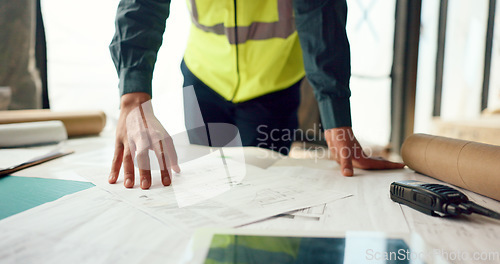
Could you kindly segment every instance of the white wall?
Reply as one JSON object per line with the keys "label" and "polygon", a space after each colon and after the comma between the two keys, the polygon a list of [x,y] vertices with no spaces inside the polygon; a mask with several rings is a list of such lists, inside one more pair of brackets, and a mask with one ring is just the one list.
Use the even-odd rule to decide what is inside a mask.
{"label": "white wall", "polygon": [[388,145],[390,134],[390,97],[391,81],[390,76],[393,58],[393,48],[395,13],[395,0],[348,0],[348,14],[347,31],[351,47],[352,76],[350,85],[352,94],[351,99],[351,106],[353,125],[353,129],[358,139],[380,145]]}
{"label": "white wall", "polygon": [[417,133],[430,133],[432,130],[432,121],[435,80],[435,72],[437,48],[438,20],[439,16],[439,1],[431,0],[422,0],[421,26],[418,61],[416,98],[414,131]]}
{"label": "white wall", "polygon": [[492,54],[492,60],[490,80],[489,93],[488,108],[495,109],[500,109],[500,73],[500,56],[500,5],[497,1],[494,33],[493,47]]}
{"label": "white wall", "polygon": [[478,117],[480,113],[483,78],[485,46],[488,12],[488,0],[478,0],[474,1],[464,0],[449,1],[448,17],[446,37],[442,100],[441,117],[446,120],[463,119],[473,119]]}
{"label": "white wall", "polygon": [[[52,110],[69,110],[100,109],[105,111],[111,119],[111,123],[116,122],[119,104],[118,79],[108,48],[115,30],[114,23],[118,0],[89,0],[85,1],[63,0],[42,0],[41,4],[46,29],[48,60],[48,76],[49,96]],[[187,9],[184,0],[174,0],[171,9],[171,15],[167,22],[167,26],[164,38],[164,44],[160,50],[153,81],[153,100],[157,116],[171,134],[181,131],[184,127],[181,94],[182,80],[179,67],[184,50],[189,24]]]}
{"label": "white wall", "polygon": [[[102,109],[116,122],[119,102],[118,89],[118,79],[109,52],[108,47],[114,32],[114,21],[118,0],[89,0],[85,1],[63,0],[42,0],[42,8],[47,35],[49,92],[51,107],[56,110],[95,109]],[[395,0],[348,0],[348,31],[351,47],[353,76],[351,81],[353,126],[356,134],[361,140],[383,145],[388,144],[390,131],[390,73],[392,62]],[[184,0],[174,0],[171,9],[171,15],[167,22],[167,28],[164,37],[164,43],[159,53],[153,80],[153,102],[157,116],[171,134],[182,131],[184,127],[182,104],[182,77],[179,67],[186,43],[190,21]],[[362,9],[368,9],[367,18]]]}

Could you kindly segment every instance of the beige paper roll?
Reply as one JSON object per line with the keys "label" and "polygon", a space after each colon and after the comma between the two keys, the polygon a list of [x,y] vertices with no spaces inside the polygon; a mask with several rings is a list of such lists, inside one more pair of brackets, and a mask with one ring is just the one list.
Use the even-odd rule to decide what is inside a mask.
{"label": "beige paper roll", "polygon": [[104,112],[100,111],[88,111],[54,112],[50,110],[42,109],[43,110],[20,110],[0,111],[0,124],[20,123],[27,122],[58,120],[62,121],[66,128],[69,137],[92,135],[97,135],[102,131],[106,123],[106,116]]}
{"label": "beige paper roll", "polygon": [[429,135],[423,134],[414,134],[407,138],[404,143],[401,150],[403,160],[407,166],[416,171],[440,180],[478,193],[500,201],[500,146],[497,146],[474,142]]}

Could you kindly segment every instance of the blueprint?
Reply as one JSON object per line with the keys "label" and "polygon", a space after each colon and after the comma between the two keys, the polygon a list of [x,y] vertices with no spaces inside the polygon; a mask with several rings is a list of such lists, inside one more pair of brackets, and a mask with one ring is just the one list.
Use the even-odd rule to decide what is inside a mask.
{"label": "blueprint", "polygon": [[122,181],[112,185],[107,183],[108,168],[94,168],[81,171],[81,175],[100,187],[116,195],[121,199],[161,221],[187,231],[197,228],[211,226],[235,227],[271,217],[282,213],[327,203],[351,195],[348,193],[333,191],[320,180],[311,180],[312,175],[304,179],[299,179],[290,175],[262,169],[234,160],[229,157],[222,157],[219,151],[214,151],[210,154],[188,162],[181,165],[181,173],[173,175],[172,186],[164,187],[154,179],[159,177],[153,173],[153,184],[150,190],[143,190],[137,187],[130,189],[123,188]]}

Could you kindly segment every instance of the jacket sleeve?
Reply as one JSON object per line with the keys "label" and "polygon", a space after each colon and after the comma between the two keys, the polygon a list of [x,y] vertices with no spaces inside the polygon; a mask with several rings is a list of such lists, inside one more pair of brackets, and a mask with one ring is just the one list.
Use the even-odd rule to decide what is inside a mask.
{"label": "jacket sleeve", "polygon": [[306,75],[314,90],[319,107],[322,123],[325,129],[348,126],[352,126],[349,97],[350,97],[349,81],[351,73],[350,66],[350,49],[345,28],[347,16],[347,5],[345,0],[294,0],[294,7],[296,26],[302,48]]}
{"label": "jacket sleeve", "polygon": [[169,14],[170,0],[121,0],[118,7],[115,26],[116,31],[109,47],[119,78],[119,85],[120,95],[135,92],[145,92],[152,95],[152,78],[154,67],[157,57],[157,53],[162,43],[162,39],[165,28],[166,20]]}

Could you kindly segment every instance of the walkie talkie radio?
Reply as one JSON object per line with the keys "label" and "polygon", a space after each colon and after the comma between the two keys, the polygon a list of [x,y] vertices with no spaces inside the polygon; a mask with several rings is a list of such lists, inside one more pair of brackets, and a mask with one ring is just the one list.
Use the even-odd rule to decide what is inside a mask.
{"label": "walkie talkie radio", "polygon": [[390,187],[391,200],[411,207],[426,214],[434,216],[457,216],[463,214],[477,213],[491,218],[500,219],[500,214],[496,212],[481,206],[469,200],[465,194],[449,186],[438,184],[433,184],[412,180],[404,181],[393,182]]}

